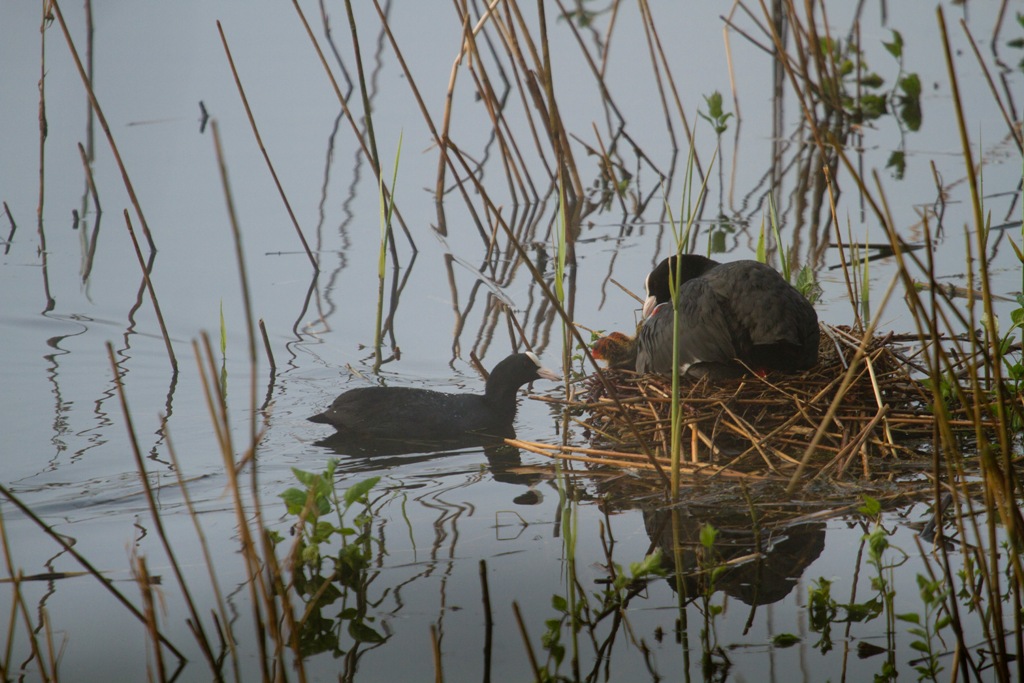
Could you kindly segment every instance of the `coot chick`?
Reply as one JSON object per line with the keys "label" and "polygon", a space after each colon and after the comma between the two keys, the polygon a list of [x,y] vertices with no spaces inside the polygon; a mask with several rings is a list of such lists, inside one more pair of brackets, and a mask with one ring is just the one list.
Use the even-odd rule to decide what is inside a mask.
{"label": "coot chick", "polygon": [[591,347],[591,353],[594,359],[606,361],[609,369],[622,369],[635,370],[637,355],[637,339],[620,332],[612,332],[607,335],[596,340]]}
{"label": "coot chick", "polygon": [[680,372],[691,376],[716,379],[741,376],[745,371],[744,364],[754,370],[803,371],[817,363],[819,336],[817,315],[811,303],[769,266],[749,259],[721,264],[700,255],[682,255],[665,258],[648,276],[644,284],[648,296],[643,308],[645,320],[637,338],[637,371],[670,374],[672,369],[673,312],[671,302],[670,277],[678,282],[679,311],[678,336]]}
{"label": "coot chick", "polygon": [[309,421],[333,425],[340,433],[368,438],[411,439],[449,439],[473,432],[498,432],[511,425],[517,411],[516,394],[521,386],[539,378],[559,380],[559,374],[542,367],[535,353],[528,352],[510,355],[496,365],[487,381],[484,395],[446,393],[410,387],[369,387],[352,389],[338,396],[327,410],[311,417]]}

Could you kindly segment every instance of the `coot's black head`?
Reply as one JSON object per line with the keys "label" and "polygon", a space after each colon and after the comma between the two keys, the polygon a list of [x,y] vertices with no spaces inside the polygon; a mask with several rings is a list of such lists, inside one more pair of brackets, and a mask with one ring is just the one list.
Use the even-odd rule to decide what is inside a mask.
{"label": "coot's black head", "polygon": [[541,366],[538,356],[532,352],[525,352],[510,355],[497,364],[493,369],[487,381],[486,392],[488,397],[514,392],[524,385],[538,379],[560,380],[561,376],[557,373]]}
{"label": "coot's black head", "polygon": [[690,254],[667,257],[649,273],[645,281],[645,290],[647,297],[643,306],[643,317],[647,318],[657,305],[671,301],[671,294],[673,285],[677,288],[687,281],[702,275],[719,265],[716,261],[700,255]]}

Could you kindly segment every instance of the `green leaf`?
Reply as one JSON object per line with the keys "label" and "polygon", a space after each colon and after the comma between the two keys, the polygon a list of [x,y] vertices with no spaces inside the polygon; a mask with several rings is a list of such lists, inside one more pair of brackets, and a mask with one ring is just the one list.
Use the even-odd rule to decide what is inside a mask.
{"label": "green leaf", "polygon": [[911,623],[918,624],[920,623],[920,616],[915,613],[905,613],[903,614],[897,614],[896,617],[897,619]]}
{"label": "green leaf", "polygon": [[308,488],[315,484],[320,475],[313,473],[304,471],[293,467],[292,471],[297,480]]}
{"label": "green leaf", "polygon": [[566,613],[568,608],[566,599],[562,596],[556,594],[552,596],[551,603],[552,606],[556,611]]}
{"label": "green leaf", "polygon": [[881,505],[878,500],[866,494],[865,493],[862,497],[864,501],[864,505],[859,508],[858,511],[863,514],[870,517],[874,517],[880,514],[881,510]]}
{"label": "green leaf", "polygon": [[917,99],[920,98],[922,92],[922,88],[919,76],[915,73],[910,73],[899,80],[899,87],[906,96]]}
{"label": "green leaf", "polygon": [[893,177],[898,180],[902,180],[905,174],[906,166],[906,160],[904,151],[900,150],[894,150],[891,154],[886,164],[886,168],[893,168]]}
{"label": "green leaf", "polygon": [[344,497],[344,501],[346,508],[350,506],[354,503],[366,497],[368,493],[379,481],[381,477],[375,476],[358,483],[346,490]]}
{"label": "green leaf", "polygon": [[364,623],[358,621],[354,621],[349,624],[348,630],[351,637],[358,642],[379,643],[384,642],[384,637],[375,630]]}
{"label": "green leaf", "polygon": [[861,77],[860,82],[862,86],[875,89],[880,88],[884,85],[885,81],[881,76],[874,72],[870,72]]}
{"label": "green leaf", "polygon": [[661,565],[661,552],[659,548],[644,558],[643,562],[633,563],[630,564],[630,572],[633,578],[637,579],[649,576],[660,576],[665,573]]}
{"label": "green leaf", "polygon": [[279,495],[284,501],[288,510],[289,514],[296,515],[301,514],[306,502],[308,495],[306,491],[298,488],[290,488]]}
{"label": "green leaf", "polygon": [[782,648],[790,647],[800,642],[801,638],[793,634],[783,633],[784,634],[779,634],[773,637],[771,642],[774,646]]}
{"label": "green leaf", "polygon": [[898,59],[902,56],[903,41],[902,36],[899,31],[892,30],[892,42],[887,42],[883,41],[883,45],[892,55]]}
{"label": "green leaf", "polygon": [[919,641],[914,641],[909,644],[912,649],[928,654],[930,650],[927,644],[923,642]]}
{"label": "green leaf", "polygon": [[878,118],[886,113],[886,99],[885,95],[865,94],[861,96],[860,107],[861,114],[864,120],[873,120]]}
{"label": "green leaf", "polygon": [[712,525],[705,523],[700,530],[699,537],[701,545],[705,548],[711,549],[714,545],[718,532]]}
{"label": "green leaf", "polygon": [[720,91],[715,91],[710,95],[705,95],[704,99],[708,107],[708,114],[704,117],[712,120],[721,116],[722,112],[722,97]]}
{"label": "green leaf", "polygon": [[316,563],[319,558],[319,547],[316,545],[307,545],[302,549],[301,556],[304,563],[311,564]]}

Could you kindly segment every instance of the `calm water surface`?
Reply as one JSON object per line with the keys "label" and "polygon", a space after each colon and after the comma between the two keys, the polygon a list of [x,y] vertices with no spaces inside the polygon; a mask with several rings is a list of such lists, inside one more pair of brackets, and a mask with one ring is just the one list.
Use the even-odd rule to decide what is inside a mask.
{"label": "calm water surface", "polygon": [[[356,19],[382,165],[390,179],[401,140],[395,201],[412,238],[396,236],[397,269],[389,258],[384,310],[394,316],[381,373],[372,370],[380,231],[377,183],[293,7],[286,3],[102,3],[93,7],[91,43],[81,3],[61,6],[153,236],[152,281],[181,369],[174,374],[122,213],[141,226],[57,21],[40,33],[39,4],[0,4],[0,201],[0,334],[3,340],[2,483],[135,601],[131,558],[142,555],[162,582],[161,626],[190,660],[179,680],[208,680],[166,557],[154,533],[113,378],[109,343],[168,534],[200,606],[214,603],[208,572],[167,449],[173,443],[239,635],[254,634],[233,506],[191,345],[204,332],[227,335],[223,371],[236,445],[248,435],[249,357],[238,267],[210,125],[201,126],[201,110],[216,118],[241,233],[255,316],[264,320],[278,369],[272,377],[260,352],[257,393],[267,409],[258,466],[262,514],[285,536],[290,525],[278,495],[294,483],[291,467],[320,471],[335,453],[319,442],[330,430],[305,421],[344,389],[375,384],[482,392],[471,354],[489,368],[514,349],[509,310],[547,366],[560,367],[561,323],[499,230],[496,252],[489,252],[492,226],[474,189],[464,199],[449,172],[444,203],[436,204],[437,148],[372,6],[357,8]],[[656,495],[617,496],[618,485],[599,475],[559,478],[551,461],[528,452],[493,454],[471,449],[372,458],[340,456],[340,489],[376,474],[374,535],[379,540],[369,614],[384,643],[357,643],[338,625],[340,656],[319,655],[306,662],[313,680],[407,680],[431,675],[431,627],[436,628],[446,680],[528,680],[533,674],[511,606],[518,603],[533,649],[546,657],[540,640],[573,571],[584,591],[600,592],[610,543],[614,562],[628,567],[664,541]],[[731,19],[759,44],[730,31],[728,64],[722,30],[730,2],[678,8],[667,2],[652,8],[702,169],[711,168],[699,250],[711,243],[724,260],[751,256],[773,191],[784,241],[796,262],[812,266],[825,291],[818,313],[827,323],[848,324],[853,319],[810,138],[791,90],[774,99],[767,38],[746,14]],[[858,518],[826,515],[770,540],[766,573],[725,578],[713,601],[725,607],[708,635],[697,605],[679,609],[674,583],[657,579],[623,613],[580,640],[581,675],[621,681],[689,677],[725,680],[862,680],[880,670],[881,658],[857,658],[859,643],[886,644],[877,624],[853,625],[827,649],[809,628],[806,607],[813,580],[829,578],[841,603],[871,592]],[[637,304],[611,282],[639,291],[647,270],[673,246],[664,197],[678,214],[688,147],[678,109],[663,111],[638,10],[630,6],[602,16],[579,36],[589,52],[607,44],[606,81],[629,137],[618,149],[633,195],[589,208],[580,225],[573,305],[575,321],[595,330],[634,329]],[[927,220],[938,270],[955,286],[967,286],[964,227],[971,222],[967,182],[937,27],[931,8],[864,2],[860,27],[864,61],[893,85],[901,67],[883,45],[897,28],[904,39],[902,72],[920,74],[923,121],[915,133],[889,115],[863,125],[847,150],[861,175],[876,173],[900,236],[920,245]],[[985,203],[995,229],[987,258],[998,293],[1012,298],[1021,288],[1020,266],[1006,240],[1020,234],[1021,156],[957,20],[964,16],[1019,132],[1020,26],[990,6],[945,4],[975,161],[983,167]],[[153,660],[143,628],[93,578],[83,576],[24,583],[25,608],[36,625],[45,612],[65,680],[141,680]],[[551,281],[558,195],[549,190],[550,148],[534,143],[510,65],[507,122],[539,197],[512,197],[488,115],[464,62],[453,97],[452,140],[481,166],[480,181]],[[595,187],[601,168],[592,154],[617,128],[567,22],[548,16],[557,98],[585,188]],[[461,21],[445,4],[394,3],[390,25],[432,118],[440,123],[449,79],[460,45]],[[7,501],[0,505],[15,573],[79,572],[80,566]],[[882,242],[878,219],[842,169],[836,211],[844,240]],[[251,130],[217,28],[220,21],[265,146],[296,218],[321,263],[315,277]],[[546,403],[523,399],[515,428],[522,438],[550,443],[562,438],[559,417]],[[708,521],[726,531],[723,543],[747,543],[709,490],[695,489],[684,513],[688,530]],[[926,518],[927,506],[889,499],[891,541],[918,560],[912,523]],[[31,653],[20,621],[6,665],[9,676],[41,679]],[[732,114],[713,165],[717,136],[697,113],[716,89]],[[354,74],[351,36],[343,4],[325,8],[345,69]],[[877,315],[882,330],[913,331],[900,295]],[[891,258],[870,262],[874,307],[894,274]],[[853,22],[847,3],[830,3],[829,28],[845,41]],[[485,560],[494,629],[487,649],[479,561]],[[830,494],[827,508],[850,512],[859,500],[855,488]],[[732,667],[702,671],[701,652],[718,645]],[[916,604],[915,569],[896,574],[896,592]],[[246,681],[258,675],[257,650],[243,641],[241,667]],[[564,510],[575,510],[575,555],[567,553]],[[319,6],[303,3],[318,41],[325,42]],[[899,635],[898,662],[911,677],[909,636]],[[99,207],[91,195],[79,144],[90,161]],[[770,644],[779,633],[801,636],[793,648]],[[888,163],[897,150],[907,155],[902,178]],[[532,391],[559,396],[563,387],[538,381]],[[11,614],[12,593],[0,589],[0,613]],[[41,91],[48,135],[40,144]],[[364,110],[357,89],[349,101],[358,115]],[[328,62],[345,87],[338,62],[328,50]],[[873,486],[880,498],[896,489]]]}

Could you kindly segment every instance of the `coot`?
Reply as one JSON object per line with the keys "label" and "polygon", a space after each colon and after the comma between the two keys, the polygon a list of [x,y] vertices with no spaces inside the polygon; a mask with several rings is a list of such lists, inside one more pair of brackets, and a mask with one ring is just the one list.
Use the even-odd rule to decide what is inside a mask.
{"label": "coot", "polygon": [[612,332],[607,335],[596,340],[591,347],[591,354],[597,360],[602,360],[607,363],[609,369],[626,369],[631,370],[635,369],[637,356],[637,344],[636,339],[621,332]]}
{"label": "coot", "polygon": [[309,421],[333,425],[340,433],[370,438],[409,439],[447,439],[473,432],[499,432],[512,424],[517,409],[516,394],[520,386],[540,378],[559,380],[559,374],[542,367],[535,353],[528,352],[510,355],[495,366],[487,382],[484,395],[446,393],[410,387],[369,387],[352,389],[338,396],[327,410],[311,417]]}
{"label": "coot", "polygon": [[644,322],[637,338],[637,371],[670,374],[672,369],[673,311],[671,301],[670,277],[679,282],[679,307],[678,336],[680,372],[692,376],[715,379],[740,376],[746,371],[738,361],[755,370],[774,370],[793,372],[809,369],[817,363],[819,336],[816,313],[810,302],[769,266],[752,260],[743,260],[722,264],[700,255],[683,255],[666,258],[647,276],[645,287],[648,297],[643,306]]}

